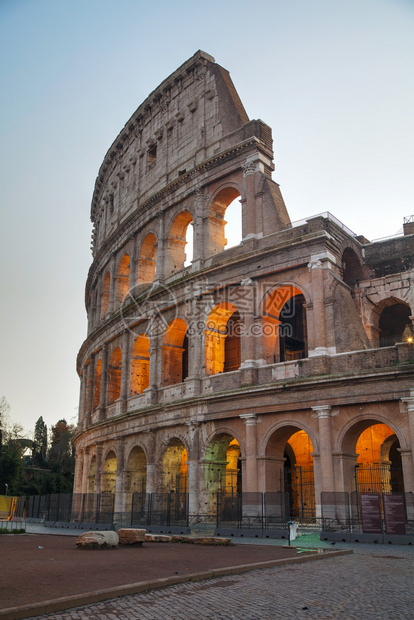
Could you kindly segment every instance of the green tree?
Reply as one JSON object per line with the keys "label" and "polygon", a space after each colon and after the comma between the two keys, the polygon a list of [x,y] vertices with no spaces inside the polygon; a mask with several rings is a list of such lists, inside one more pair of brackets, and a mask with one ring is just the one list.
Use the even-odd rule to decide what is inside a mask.
{"label": "green tree", "polygon": [[24,437],[24,432],[22,427],[17,424],[10,425],[8,414],[10,407],[4,396],[0,400],[0,494],[12,494],[16,495],[20,494],[21,485],[23,481],[23,456],[26,449],[32,445],[31,441]]}
{"label": "green tree", "polygon": [[33,465],[36,467],[45,467],[47,455],[48,439],[47,426],[43,419],[42,415],[37,421],[35,425],[34,436],[33,448],[32,453]]}
{"label": "green tree", "polygon": [[75,429],[73,425],[68,425],[65,419],[61,419],[51,429],[51,442],[48,454],[48,467],[52,470],[53,476],[52,484],[55,488],[55,492],[71,492],[73,488],[74,469],[75,465],[74,452],[72,444],[72,439],[75,433]]}

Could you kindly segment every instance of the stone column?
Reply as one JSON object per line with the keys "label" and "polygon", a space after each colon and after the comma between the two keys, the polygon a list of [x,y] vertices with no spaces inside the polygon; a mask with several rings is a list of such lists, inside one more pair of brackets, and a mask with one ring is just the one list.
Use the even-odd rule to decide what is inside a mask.
{"label": "stone column", "polygon": [[132,248],[130,261],[130,279],[129,288],[131,295],[135,295],[134,294],[137,288],[138,278],[138,248],[137,235],[135,234],[131,240],[131,244]]}
{"label": "stone column", "polygon": [[77,430],[79,431],[83,429],[84,419],[86,414],[85,411],[85,392],[86,374],[86,369],[84,366],[80,374],[80,393],[79,400],[78,415],[78,419]]}
{"label": "stone column", "polygon": [[83,463],[82,478],[82,482],[80,492],[84,494],[89,492],[88,485],[88,480],[90,463],[89,462],[89,455],[90,449],[91,448],[87,447],[83,450]]}
{"label": "stone column", "polygon": [[108,310],[111,315],[114,310],[115,303],[116,289],[116,279],[117,281],[115,270],[115,264],[116,258],[115,254],[113,254],[110,265],[110,272],[111,276],[110,283],[109,302],[109,306]]}
{"label": "stone column", "polygon": [[87,394],[86,403],[85,426],[86,429],[91,423],[91,418],[93,411],[94,384],[95,376],[94,378],[95,368],[95,355],[91,353],[90,358],[90,362],[88,368]]}
{"label": "stone column", "polygon": [[124,482],[124,437],[117,437],[117,459],[116,482],[115,501],[115,505],[114,509],[115,515],[120,515],[125,512],[125,508],[124,501],[125,503]]}
{"label": "stone column", "polygon": [[102,443],[97,443],[96,452],[96,462],[95,485],[95,493],[102,493],[102,470],[103,466],[102,459],[103,446]]}
{"label": "stone column", "polygon": [[161,354],[160,339],[160,325],[157,324],[157,318],[151,318],[151,326],[149,335],[150,345],[149,383],[149,389],[151,390],[150,399],[153,404],[157,402],[158,397],[157,395],[159,386],[161,388],[161,363],[160,358]]}
{"label": "stone column", "polygon": [[190,448],[188,453],[187,468],[188,466],[187,477],[187,487],[189,506],[189,515],[197,515],[199,511],[199,495],[198,491],[199,475],[199,423],[195,422],[193,423],[189,423],[189,428]]}
{"label": "stone column", "polygon": [[313,345],[311,349],[309,346],[309,357],[319,355],[328,355],[326,335],[325,307],[324,304],[324,276],[323,265],[319,255],[312,255],[311,261],[308,264],[308,268],[311,273],[312,287],[312,304],[308,307],[312,309],[313,317]]}
{"label": "stone column", "polygon": [[156,492],[155,467],[155,461],[156,437],[154,431],[145,431],[146,442],[147,450],[147,458],[146,481],[146,493],[149,494]]}
{"label": "stone column", "polygon": [[[318,417],[319,433],[319,451],[320,473],[320,480],[315,474],[315,494],[316,513],[319,517],[321,513],[321,493],[327,491],[335,492],[333,460],[332,449],[332,437],[331,418],[333,414],[332,409],[330,405],[319,405],[311,407],[314,417]],[[316,472],[316,455],[314,458],[314,469]]]}
{"label": "stone column", "polygon": [[243,239],[256,236],[256,216],[255,209],[256,205],[255,194],[255,176],[257,169],[257,161],[252,159],[247,159],[243,167],[244,194],[245,198],[240,201],[242,206],[242,235]]}
{"label": "stone column", "polygon": [[158,216],[159,228],[157,240],[156,263],[156,272],[154,282],[162,283],[165,279],[166,257],[166,244],[164,228],[164,217],[163,213],[159,213]]}
{"label": "stone column", "polygon": [[82,484],[83,476],[83,465],[84,467],[83,450],[81,449],[76,451],[75,456],[75,463],[74,482],[73,493],[81,493]]}
{"label": "stone column", "polygon": [[100,395],[98,410],[98,416],[100,421],[105,419],[106,400],[107,382],[108,350],[108,346],[105,342],[102,347],[102,353],[101,357],[102,361],[101,372]]}
{"label": "stone column", "polygon": [[[407,405],[408,424],[409,430],[409,444],[411,447],[411,458],[412,462],[411,475],[411,479],[406,479],[406,471],[409,472],[409,468],[406,466],[404,473],[404,483],[406,492],[410,491],[414,491],[414,476],[413,472],[414,464],[414,387],[410,391],[410,396],[401,399],[401,401]],[[405,462],[407,462],[407,454],[405,454]],[[403,451],[401,451],[402,457],[403,455]]]}
{"label": "stone column", "polygon": [[205,235],[209,232],[205,230],[204,203],[204,188],[197,188],[194,195],[194,210],[195,216],[193,222],[194,229],[193,242],[193,251],[192,268],[195,272],[199,270],[204,266],[205,252],[205,248],[209,241],[205,239]]}
{"label": "stone column", "polygon": [[239,417],[246,423],[246,443],[245,466],[244,470],[245,476],[242,482],[243,487],[243,492],[256,492],[258,489],[258,483],[257,476],[258,478],[257,463],[257,416],[251,412],[247,414],[241,414]]}
{"label": "stone column", "polygon": [[121,413],[125,413],[127,408],[127,401],[129,397],[130,389],[130,332],[126,329],[122,335],[122,342],[121,346],[122,354],[121,386],[120,394],[121,406]]}

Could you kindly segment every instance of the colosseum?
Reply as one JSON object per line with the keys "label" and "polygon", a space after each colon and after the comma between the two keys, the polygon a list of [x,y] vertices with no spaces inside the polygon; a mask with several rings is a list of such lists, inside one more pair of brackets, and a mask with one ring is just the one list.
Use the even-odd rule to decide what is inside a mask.
{"label": "colosseum", "polygon": [[222,498],[251,497],[250,506],[266,501],[269,508],[285,497],[290,518],[317,519],[322,513],[324,495],[365,492],[414,492],[413,278],[414,218],[405,218],[404,234],[373,242],[354,233],[329,212],[292,223],[278,184],[271,178],[274,170],[271,128],[262,121],[249,119],[228,72],[200,50],[166,79],[144,101],[123,128],[105,156],[96,181],[91,207],[93,260],[86,283],[88,333],[78,355],[77,367],[81,382],[79,418],[74,444],[76,450],[75,493],[112,495],[116,513],[124,514],[153,497],[177,498],[191,523],[216,514]]}

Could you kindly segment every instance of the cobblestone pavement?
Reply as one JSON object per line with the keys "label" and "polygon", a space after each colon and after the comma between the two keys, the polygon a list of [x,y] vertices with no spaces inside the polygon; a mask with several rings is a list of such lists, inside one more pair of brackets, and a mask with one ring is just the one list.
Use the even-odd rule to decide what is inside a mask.
{"label": "cobblestone pavement", "polygon": [[[355,554],[329,559],[260,570],[198,582],[182,584],[146,593],[109,600],[104,602],[38,618],[47,618],[51,620],[163,620],[167,618],[175,620],[272,620],[341,619],[345,620],[414,619],[414,547],[361,545],[353,546]],[[348,548],[352,545],[338,544],[335,548]]]}

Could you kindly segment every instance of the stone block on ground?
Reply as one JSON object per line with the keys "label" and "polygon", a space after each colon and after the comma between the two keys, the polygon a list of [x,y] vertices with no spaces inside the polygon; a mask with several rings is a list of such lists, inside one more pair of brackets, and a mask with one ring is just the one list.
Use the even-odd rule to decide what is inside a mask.
{"label": "stone block on ground", "polygon": [[215,546],[232,546],[233,543],[232,543],[231,539],[226,538],[212,537],[195,537],[193,540],[194,544],[208,545]]}
{"label": "stone block on ground", "polygon": [[129,545],[142,546],[142,543],[145,542],[146,531],[145,529],[125,528],[120,528],[117,533],[119,538],[119,545]]}
{"label": "stone block on ground", "polygon": [[98,549],[113,548],[117,546],[119,541],[118,534],[113,531],[102,531],[98,532],[94,531],[90,531],[82,534],[76,538],[76,544],[78,548],[83,549]]}
{"label": "stone block on ground", "polygon": [[171,538],[171,542],[176,543],[188,543],[192,544],[194,541],[194,539],[190,536],[177,535],[173,535]]}
{"label": "stone block on ground", "polygon": [[163,542],[170,543],[171,541],[171,536],[164,535],[158,534],[146,534],[145,537],[145,541],[148,542]]}

